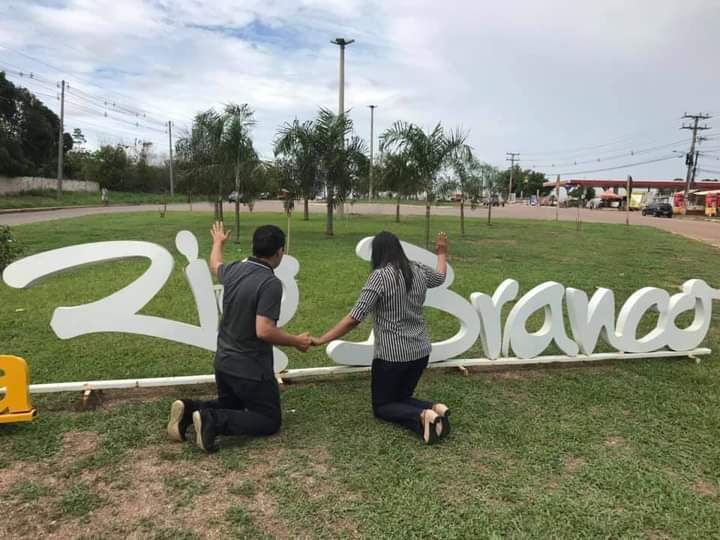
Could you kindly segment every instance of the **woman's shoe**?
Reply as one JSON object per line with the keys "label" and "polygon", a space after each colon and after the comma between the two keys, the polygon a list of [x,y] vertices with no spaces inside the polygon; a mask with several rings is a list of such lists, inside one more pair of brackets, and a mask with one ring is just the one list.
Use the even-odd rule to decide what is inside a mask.
{"label": "woman's shoe", "polygon": [[450,434],[451,428],[449,420],[449,416],[451,412],[449,408],[444,404],[440,403],[436,403],[433,407],[433,411],[438,414],[441,426],[441,433],[437,433],[438,437],[445,437]]}
{"label": "woman's shoe", "polygon": [[434,444],[438,439],[440,435],[438,432],[438,427],[441,434],[442,432],[442,428],[439,415],[431,409],[425,409],[421,416],[421,422],[423,429],[423,439],[426,444]]}

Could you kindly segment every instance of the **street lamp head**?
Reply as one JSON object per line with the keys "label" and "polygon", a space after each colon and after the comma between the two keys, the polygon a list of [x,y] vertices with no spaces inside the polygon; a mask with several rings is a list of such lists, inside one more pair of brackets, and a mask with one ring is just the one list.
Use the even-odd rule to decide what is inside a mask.
{"label": "street lamp head", "polygon": [[333,44],[339,45],[341,46],[345,46],[350,44],[354,42],[356,40],[346,40],[343,38],[337,38],[333,41],[330,42]]}

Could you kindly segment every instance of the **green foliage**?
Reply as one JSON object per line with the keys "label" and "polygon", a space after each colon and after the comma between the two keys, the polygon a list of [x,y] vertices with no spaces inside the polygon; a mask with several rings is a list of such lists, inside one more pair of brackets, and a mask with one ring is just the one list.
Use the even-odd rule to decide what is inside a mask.
{"label": "green foliage", "polygon": [[[31,175],[36,176],[50,176],[55,174],[57,165],[59,118],[35,96],[25,88],[17,87],[7,79],[4,72],[0,71],[0,174],[15,176]],[[64,153],[72,147],[72,137],[65,132],[63,139]]]}
{"label": "green foliage", "polygon": [[22,249],[16,240],[8,226],[0,225],[0,273],[22,253]]}
{"label": "green foliage", "polygon": [[[352,135],[353,123],[347,114],[338,115],[327,109],[321,108],[315,120],[301,123],[297,120],[283,125],[278,131],[275,143],[275,153],[282,180],[282,187],[287,189],[291,197],[300,197],[307,201],[315,196],[319,191],[326,189],[328,210],[327,214],[326,235],[334,235],[333,222],[333,208],[348,197],[351,193],[358,193],[362,182],[367,179],[369,168],[369,160],[366,154],[367,148],[365,143],[360,137]],[[307,209],[304,217],[308,219]]]}
{"label": "green foliage", "polygon": [[240,201],[247,203],[252,203],[263,190],[258,184],[258,178],[254,172],[259,162],[249,131],[255,124],[254,113],[247,104],[227,104],[221,113],[212,109],[196,114],[189,135],[178,140],[176,146],[178,181],[178,187],[188,193],[214,194],[217,200],[224,199],[233,191],[238,192]]}
{"label": "green foliage", "polygon": [[68,152],[65,158],[65,170],[68,177],[82,180],[99,182],[100,186],[114,192],[143,192],[158,193],[167,191],[169,184],[169,172],[165,166],[156,166],[149,163],[148,147],[144,145],[136,157],[130,157],[124,146],[105,145],[95,151],[89,151],[82,149]]}
{"label": "green foliage", "polygon": [[439,122],[431,132],[427,133],[414,124],[398,121],[381,135],[380,142],[381,151],[404,153],[417,173],[419,180],[419,188],[424,191],[426,203],[426,226],[425,247],[429,248],[430,238],[430,204],[449,189],[447,182],[440,175],[445,167],[451,166],[453,160],[465,158],[469,159],[472,155],[471,148],[465,144],[467,134],[458,129],[446,132]]}
{"label": "green foliage", "polygon": [[[517,196],[523,194],[526,196],[535,194],[539,190],[541,194],[545,193],[552,188],[544,188],[543,184],[546,180],[545,174],[529,169],[521,169],[519,165],[515,165],[513,169],[513,175],[512,192]],[[507,197],[510,179],[510,168],[499,172],[497,187],[499,192]]]}

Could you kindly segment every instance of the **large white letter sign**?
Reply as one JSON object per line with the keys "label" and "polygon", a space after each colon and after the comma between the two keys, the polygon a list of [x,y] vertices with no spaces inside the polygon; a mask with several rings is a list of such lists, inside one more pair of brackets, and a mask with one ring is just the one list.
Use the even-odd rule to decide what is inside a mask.
{"label": "large white letter sign", "polygon": [[[533,288],[521,298],[512,308],[506,321],[503,340],[503,354],[508,357],[510,349],[520,358],[530,358],[540,355],[550,344],[554,340],[562,351],[571,356],[577,355],[579,349],[577,343],[568,338],[564,328],[562,305],[564,293],[564,288],[561,284],[553,282],[545,282]],[[528,319],[533,313],[542,308],[544,309],[544,324],[537,332],[529,333],[526,326]]]}
{"label": "large white letter sign", "polygon": [[566,301],[569,319],[573,335],[584,355],[591,355],[600,336],[611,346],[619,351],[623,351],[621,341],[615,333],[615,304],[613,291],[605,288],[599,288],[593,295],[589,303],[588,296],[584,291],[568,287],[566,291]]}
{"label": "large white letter sign", "polygon": [[664,290],[653,287],[644,287],[631,295],[624,304],[618,316],[617,325],[617,335],[621,350],[626,352],[641,353],[650,352],[662,348],[665,344],[664,327],[659,324],[646,335],[638,339],[636,335],[638,326],[646,312],[655,305],[662,319],[662,314],[668,311],[670,295]]}
{"label": "large white letter sign", "polygon": [[501,355],[502,339],[502,324],[501,315],[504,304],[515,299],[519,290],[519,283],[512,279],[505,279],[498,287],[492,297],[484,293],[475,292],[471,294],[470,299],[473,306],[479,315],[481,326],[480,335],[484,351],[489,359],[497,359]]}
{"label": "large white letter sign", "polygon": [[[450,314],[459,321],[460,329],[447,340],[433,343],[430,362],[437,363],[460,355],[472,347],[479,336],[487,358],[458,359],[447,365],[502,365],[595,360],[613,358],[660,357],[709,354],[709,348],[698,349],[712,324],[712,300],[720,300],[720,292],[698,278],[683,282],[680,292],[673,295],[659,288],[645,287],[632,294],[623,305],[616,320],[614,294],[610,289],[599,288],[589,301],[585,292],[553,282],[540,283],[514,303],[503,325],[502,314],[504,306],[516,300],[520,287],[514,279],[503,280],[493,294],[473,292],[469,302],[449,289],[454,279],[454,269],[448,264],[446,279],[441,286],[427,291],[425,305]],[[184,271],[196,305],[199,326],[139,313],[163,287],[172,273],[174,260],[170,252],[155,243],[139,241],[107,241],[66,247],[34,255],[14,262],[5,269],[2,279],[11,287],[26,288],[42,278],[85,265],[141,256],[151,262],[146,271],[128,286],[102,299],[83,305],[55,308],[50,324],[57,336],[65,339],[96,332],[122,332],[150,336],[195,346],[215,352],[217,344],[218,321],[222,311],[222,286],[214,286],[207,262],[198,258],[198,241],[192,233],[183,230],[176,235],[175,246],[188,262]],[[279,326],[285,325],[296,313],[300,301],[296,278],[300,263],[287,254],[275,272],[283,287]],[[333,341],[327,348],[328,355],[339,365],[368,366],[372,363],[374,338],[372,333],[364,342]],[[420,247],[401,241],[408,258],[432,267],[437,265],[437,256]],[[638,328],[646,313],[656,306],[658,314],[657,324],[645,335],[638,338]],[[362,260],[370,261],[372,237],[366,237],[356,244],[356,253]],[[275,373],[285,370],[289,359],[280,349],[273,348]],[[538,310],[545,316],[542,326],[537,332],[528,332],[527,320]],[[593,352],[600,337],[619,352],[597,354]],[[540,356],[554,341],[566,356]],[[567,309],[573,340],[566,333],[563,315],[563,298]],[[680,328],[676,321],[682,314],[693,315],[690,324]],[[71,383],[85,389],[87,383]],[[339,368],[312,368],[313,373],[319,370]],[[158,379],[153,379],[146,384],[155,385]]]}
{"label": "large white letter sign", "polygon": [[[448,263],[446,278],[442,285],[427,291],[425,306],[437,308],[454,316],[460,323],[460,329],[455,335],[444,341],[433,343],[430,362],[437,362],[451,358],[464,352],[473,346],[478,337],[480,330],[480,321],[477,313],[467,301],[456,293],[448,289],[454,279],[454,271]],[[372,333],[367,341],[356,343],[338,340],[329,344],[327,348],[328,355],[338,364],[359,366],[364,365],[371,365],[374,339]],[[435,268],[437,263],[436,255],[420,247],[400,241],[408,258]],[[359,242],[356,247],[356,254],[361,258],[367,261],[371,261],[371,245],[373,237],[366,237]]]}
{"label": "large white letter sign", "polygon": [[[200,324],[196,326],[186,323],[137,313],[162,289],[171,274],[174,263],[173,257],[165,248],[153,243],[137,241],[108,241],[65,247],[24,258],[9,265],[2,274],[6,285],[17,288],[27,288],[42,278],[49,277],[62,271],[90,264],[141,256],[150,260],[150,267],[130,285],[98,301],[78,306],[56,308],[50,325],[58,337],[65,339],[96,332],[123,332],[150,336],[195,346],[214,352],[217,344],[218,310],[212,279],[207,263],[198,258],[198,245],[195,236],[188,231],[180,231],[176,237],[176,248],[189,260],[185,273],[193,294]],[[286,255],[276,272],[283,285],[283,295],[279,327],[289,321],[297,310],[299,294],[295,279],[299,266],[297,260]],[[287,356],[275,347],[274,352],[275,371],[279,372],[287,367]]]}
{"label": "large white letter sign", "polygon": [[[673,295],[670,299],[667,311],[661,314],[658,324],[662,329],[665,336],[666,345],[671,349],[677,351],[690,350],[700,345],[708,332],[712,316],[712,299],[720,300],[720,291],[709,287],[704,281],[697,279],[692,279],[685,282],[681,287],[684,292]],[[675,320],[682,312],[695,309],[693,322],[686,328],[681,329],[676,326]]]}

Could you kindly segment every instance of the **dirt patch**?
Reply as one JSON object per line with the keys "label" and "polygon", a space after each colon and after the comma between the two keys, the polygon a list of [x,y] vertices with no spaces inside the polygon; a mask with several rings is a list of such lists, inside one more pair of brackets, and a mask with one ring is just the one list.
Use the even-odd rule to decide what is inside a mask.
{"label": "dirt patch", "polygon": [[703,496],[710,497],[718,497],[718,486],[704,480],[699,480],[694,484],[693,488],[695,492]]}
{"label": "dirt patch", "polygon": [[572,456],[566,456],[564,463],[564,471],[569,474],[573,474],[576,472],[586,464],[586,462],[583,458]]}
{"label": "dirt patch", "polygon": [[[271,495],[264,491],[269,471],[278,467],[282,453],[276,450],[266,452],[256,466],[240,471],[227,470],[218,455],[208,456],[200,455],[192,461],[171,458],[180,454],[181,445],[164,444],[128,453],[112,470],[99,469],[88,477],[91,492],[100,502],[99,507],[80,517],[66,516],[61,511],[61,503],[64,495],[78,483],[79,477],[66,474],[67,467],[72,465],[73,459],[95,451],[98,439],[87,432],[66,433],[61,460],[38,464],[17,463],[0,470],[0,494],[20,482],[35,482],[48,486],[48,495],[30,503],[15,504],[0,497],[0,512],[13,527],[5,537],[73,538],[84,536],[111,538],[142,537],[153,536],[155,531],[194,531],[204,538],[224,538],[229,536],[229,524],[224,517],[232,506],[248,507],[251,515],[259,513],[264,517],[258,525],[274,537],[288,537],[289,526],[277,516],[277,505]],[[229,488],[242,482],[249,482],[259,487],[253,500],[230,494]],[[83,473],[79,479],[86,480]]]}
{"label": "dirt patch", "polygon": [[[282,516],[279,501],[271,488],[278,471],[290,472],[286,478],[312,501],[331,496],[353,497],[334,481],[329,453],[324,447],[305,449],[298,454],[279,447],[254,450],[246,466],[238,470],[226,467],[222,452],[209,456],[188,454],[185,446],[173,443],[160,444],[129,452],[117,462],[105,467],[73,473],[78,462],[96,451],[100,442],[96,433],[70,432],[64,435],[62,452],[44,462],[30,464],[17,461],[0,470],[0,514],[5,524],[12,524],[12,529],[0,530],[0,537],[27,538],[62,538],[91,537],[114,538],[166,536],[192,531],[204,538],[224,538],[260,531],[274,538],[309,537],[299,527]],[[64,512],[67,493],[81,484],[95,503],[78,514]],[[345,517],[327,525],[349,537],[358,537],[357,527]],[[35,497],[6,496],[8,490],[21,483],[42,488]],[[229,518],[233,509],[242,510],[250,521],[238,524]]]}
{"label": "dirt patch", "polygon": [[91,454],[96,451],[98,440],[98,434],[94,432],[68,432],[64,434],[63,441],[63,448],[62,453],[70,457],[82,457]]}

